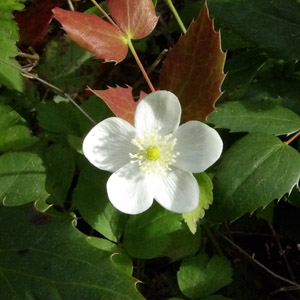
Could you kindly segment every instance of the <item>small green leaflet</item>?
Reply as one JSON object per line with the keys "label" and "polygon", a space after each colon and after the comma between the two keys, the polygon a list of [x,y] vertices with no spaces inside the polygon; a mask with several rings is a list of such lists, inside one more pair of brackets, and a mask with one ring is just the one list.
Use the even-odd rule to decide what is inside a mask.
{"label": "small green leaflet", "polygon": [[179,271],[177,275],[179,285],[180,289],[184,295],[192,299],[208,296],[212,294],[227,285],[231,283],[233,271],[229,261],[226,257],[214,256],[210,259],[206,253],[201,253],[197,256],[184,259],[182,263]]}
{"label": "small green leaflet", "polygon": [[203,218],[205,214],[205,210],[209,208],[209,206],[212,202],[213,198],[212,188],[213,188],[211,180],[208,175],[205,174],[207,173],[201,173],[199,174],[194,174],[195,178],[196,178],[199,185],[200,191],[200,198],[198,207],[194,210],[188,213],[183,213],[183,217],[189,228],[192,233],[195,234],[197,230],[197,227],[199,220]]}
{"label": "small green leaflet", "polygon": [[207,215],[212,221],[219,222],[226,220],[233,220],[246,213],[252,212],[259,207],[263,207],[267,205],[275,199],[281,199],[284,194],[291,192],[294,186],[298,184],[300,173],[300,155],[297,150],[284,143],[278,137],[263,133],[251,133],[238,141],[226,152],[217,168],[214,180],[214,202],[208,211]]}

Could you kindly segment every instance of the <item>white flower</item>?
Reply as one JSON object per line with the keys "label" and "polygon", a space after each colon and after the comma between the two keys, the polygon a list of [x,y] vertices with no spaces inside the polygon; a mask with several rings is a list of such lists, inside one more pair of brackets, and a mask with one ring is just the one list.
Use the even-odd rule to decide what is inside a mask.
{"label": "white flower", "polygon": [[165,208],[173,212],[182,213],[190,211],[197,207],[199,200],[199,186],[192,173],[203,172],[215,162],[221,155],[223,144],[218,132],[200,121],[190,121],[180,126],[181,107],[177,97],[169,91],[156,91],[146,96],[137,106],[134,121],[135,127],[121,118],[111,117],[99,123],[88,133],[83,143],[83,151],[88,160],[99,169],[114,172],[110,177],[107,183],[107,191],[110,202],[120,211],[130,214],[136,214],[146,211],[152,204],[154,199]]}

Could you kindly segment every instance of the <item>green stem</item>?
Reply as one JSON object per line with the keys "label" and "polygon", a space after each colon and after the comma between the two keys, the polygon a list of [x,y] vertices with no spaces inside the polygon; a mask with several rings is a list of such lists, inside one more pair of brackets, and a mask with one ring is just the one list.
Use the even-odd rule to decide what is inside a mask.
{"label": "green stem", "polygon": [[138,56],[130,39],[128,37],[127,42],[128,46],[132,53],[142,73],[152,92],[156,91],[152,84],[142,64]]}
{"label": "green stem", "polygon": [[165,0],[166,3],[169,7],[173,14],[181,29],[184,34],[187,32],[187,31],[177,11],[172,2],[172,0]]}
{"label": "green stem", "polygon": [[218,254],[218,255],[223,256],[224,256],[224,255],[219,245],[219,244],[212,233],[209,227],[204,223],[200,224],[202,225],[208,237],[211,241],[215,248]]}

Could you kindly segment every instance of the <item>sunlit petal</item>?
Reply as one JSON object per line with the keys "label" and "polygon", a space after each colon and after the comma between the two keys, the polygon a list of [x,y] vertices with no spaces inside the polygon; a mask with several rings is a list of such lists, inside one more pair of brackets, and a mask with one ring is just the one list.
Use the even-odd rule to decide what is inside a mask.
{"label": "sunlit petal", "polygon": [[156,91],[146,96],[138,105],[136,109],[134,122],[138,133],[143,133],[148,131],[154,128],[161,128],[160,134],[169,134],[173,132],[179,125],[181,114],[181,109],[179,101],[177,97],[173,93],[166,91]]}
{"label": "sunlit petal", "polygon": [[171,168],[173,169],[164,176],[157,176],[155,181],[153,185],[155,188],[155,192],[154,197],[157,202],[165,208],[173,212],[179,213],[183,213],[188,212],[194,210],[198,206],[199,200],[199,188],[198,184],[196,180],[192,174],[181,170],[176,168]]}
{"label": "sunlit petal", "polygon": [[174,133],[172,137],[177,138],[177,142],[174,148],[174,152],[178,152],[180,153],[178,157],[176,157],[176,162],[172,165],[183,170],[194,173],[199,173],[204,171],[213,164],[217,161],[221,154],[223,147],[223,143],[217,131],[216,130],[201,122],[197,121],[190,121],[180,126]]}
{"label": "sunlit petal", "polygon": [[153,201],[153,193],[151,187],[151,181],[147,180],[146,174],[140,171],[138,163],[129,163],[111,175],[107,183],[107,191],[109,199],[114,206],[119,210],[125,213],[130,214],[137,214],[141,213],[146,210],[152,205]]}
{"label": "sunlit petal", "polygon": [[134,127],[127,122],[120,118],[112,117],[101,122],[94,127],[92,129],[85,138],[83,144],[83,151],[88,160],[95,166],[100,169],[113,172],[117,170],[129,162],[130,162],[129,152],[130,153],[135,151],[135,146],[131,144],[131,140],[136,136],[136,131]]}

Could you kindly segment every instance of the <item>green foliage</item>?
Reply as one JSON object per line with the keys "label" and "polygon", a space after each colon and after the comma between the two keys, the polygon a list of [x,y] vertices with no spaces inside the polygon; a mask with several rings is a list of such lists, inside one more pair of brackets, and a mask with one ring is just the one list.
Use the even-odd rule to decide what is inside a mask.
{"label": "green foliage", "polygon": [[106,182],[108,178],[108,174],[89,166],[81,172],[73,197],[74,201],[74,205],[78,208],[79,212],[90,226],[102,234],[107,238],[113,241],[118,241],[123,233],[125,223],[128,217],[116,210],[108,200],[106,192]]}
{"label": "green foliage", "polygon": [[300,130],[300,116],[292,111],[269,101],[257,102],[251,102],[241,101],[237,102],[231,101],[225,103],[217,108],[213,114],[208,118],[208,122],[213,123],[218,128],[225,128],[230,129],[231,132],[262,132],[277,135],[290,134]]}
{"label": "green foliage", "polygon": [[214,204],[208,212],[209,216],[215,221],[233,220],[245,213],[252,212],[259,207],[265,206],[275,199],[281,199],[285,194],[289,194],[292,190],[294,186],[298,184],[300,173],[300,154],[295,149],[284,143],[278,138],[268,134],[258,133],[252,133],[239,140],[227,151],[217,169],[214,179]]}
{"label": "green foliage", "polygon": [[38,67],[39,76],[56,86],[62,89],[66,92],[72,93],[77,92],[89,85],[93,84],[99,71],[99,62],[95,61],[90,53],[80,48],[74,43],[66,38],[58,40],[53,40],[49,42],[43,56],[41,58],[41,62]]}
{"label": "green foliage", "polygon": [[88,244],[86,236],[75,229],[70,217],[46,214],[36,211],[31,204],[16,208],[8,208],[0,207],[0,214],[1,260],[0,267],[2,278],[0,285],[1,296],[3,300],[35,298],[48,300],[59,299],[144,299],[137,291],[135,285],[136,280],[118,269],[111,260],[109,253],[100,250]]}
{"label": "green foliage", "polygon": [[20,66],[16,60],[14,59],[17,54],[17,50],[16,43],[19,39],[19,35],[17,26],[13,19],[12,10],[20,10],[24,7],[20,0],[8,0],[0,2],[0,35],[1,36],[0,43],[0,85],[4,85],[11,89],[15,89],[19,91],[23,91],[23,81],[19,71],[12,67],[20,68]]}
{"label": "green foliage", "polygon": [[198,250],[200,240],[198,235],[192,235],[184,225],[182,216],[178,214],[172,213],[163,209],[155,204],[152,208],[142,214],[130,217],[126,225],[125,229],[123,245],[126,251],[133,257],[148,259],[160,256],[167,256],[174,260],[193,254]]}
{"label": "green foliage", "polygon": [[212,190],[213,186],[211,180],[208,175],[205,174],[207,173],[199,173],[201,174],[196,174],[195,176],[198,182],[200,190],[200,197],[199,204],[197,208],[191,212],[183,214],[184,219],[188,226],[190,230],[193,234],[196,233],[199,220],[203,218],[205,214],[205,210],[207,210],[211,204],[213,200],[213,194]]}
{"label": "green foliage", "polygon": [[259,0],[241,0],[237,1],[233,0],[208,0],[208,5],[217,21],[228,26],[233,30],[239,34],[245,39],[254,43],[265,49],[273,55],[289,60],[296,60],[300,58],[299,48],[300,42],[297,38],[299,31],[299,19],[300,9],[298,0],[280,0],[276,1],[268,0],[263,1]]}
{"label": "green foliage", "polygon": [[14,111],[8,106],[2,105],[0,102],[0,151],[4,152],[9,151],[21,150],[35,143],[38,139],[32,136],[31,132],[26,126],[22,125],[24,122],[19,114],[15,111]]}
{"label": "green foliage", "polygon": [[192,299],[208,296],[212,294],[227,285],[231,283],[232,279],[232,269],[229,261],[225,257],[213,256],[210,260],[207,254],[201,252],[198,256],[184,259],[182,263],[179,272],[177,273],[179,286],[183,294],[188,297]]}
{"label": "green foliage", "polygon": [[35,201],[41,201],[46,199],[48,195],[45,189],[45,185],[46,175],[45,168],[41,159],[37,154],[26,152],[9,152],[0,156],[0,201],[6,206],[16,206]]}
{"label": "green foliage", "polygon": [[[79,106],[97,123],[114,115],[104,101],[85,88],[89,86],[103,93],[108,90],[114,112],[123,111],[133,120],[134,111],[141,92],[149,92],[143,78],[137,80],[140,73],[131,54],[124,61],[116,65],[109,63],[103,64],[88,52],[80,48],[64,36],[57,21],[51,22],[49,33],[36,45],[25,45],[20,42],[17,24],[13,19],[17,9],[28,11],[36,1],[0,0],[0,271],[1,277],[0,292],[2,300],[47,299],[144,299],[137,290],[141,291],[146,299],[249,300],[276,298],[298,298],[298,293],[286,289],[285,283],[270,275],[274,272],[294,282],[292,272],[299,283],[297,267],[300,263],[298,255],[300,209],[300,147],[299,136],[293,141],[289,140],[300,130],[300,54],[299,50],[300,6],[299,0],[207,0],[211,21],[203,9],[201,18],[196,18],[204,0],[173,1],[186,27],[193,24],[186,35],[181,34],[163,0],[159,2],[155,10],[161,21],[155,31],[134,43],[139,56],[157,89],[170,89],[179,94],[184,121],[201,118],[220,132],[225,148],[220,159],[207,173],[195,174],[200,190],[200,203],[194,211],[180,215],[167,211],[156,204],[142,214],[130,216],[117,211],[107,198],[106,185],[110,173],[93,168],[82,153],[82,143],[85,136],[95,124],[50,84],[69,93]],[[22,77],[17,68],[34,67],[30,72],[49,83]],[[17,42],[20,50],[27,54],[37,53],[41,59],[33,60],[28,57],[17,56]],[[92,4],[88,1],[79,1],[76,5],[77,12],[87,10]],[[252,262],[254,258],[272,271],[267,275]],[[114,38],[116,53],[119,45],[128,44]],[[224,55],[220,46],[226,53],[225,69],[223,74]],[[166,48],[173,49],[167,54],[159,53]],[[99,14],[94,6],[87,12]],[[132,10],[136,11],[133,4],[139,0],[130,0]],[[246,256],[238,247],[242,248],[253,257]],[[53,0],[43,0],[46,6]],[[138,16],[134,22],[146,19]],[[118,6],[114,5],[115,13],[119,12]],[[108,50],[107,55],[115,54]]]}

